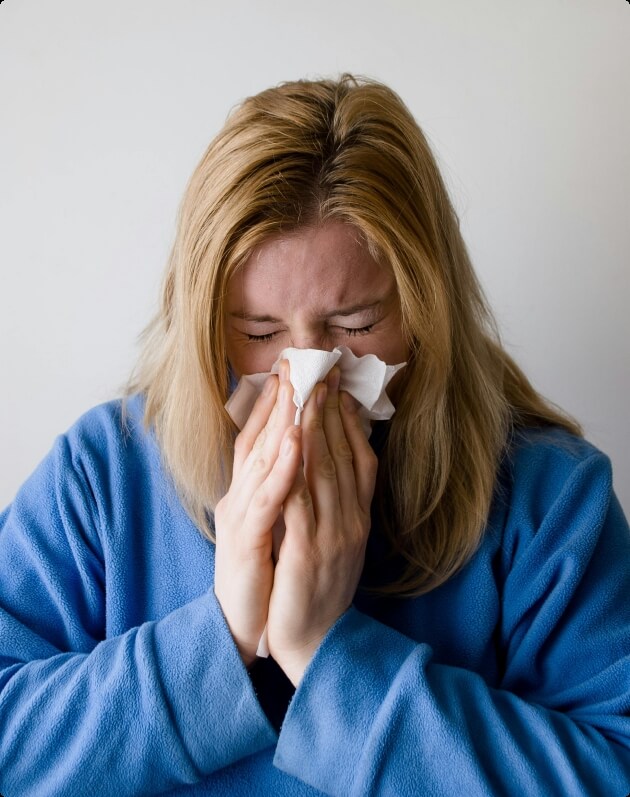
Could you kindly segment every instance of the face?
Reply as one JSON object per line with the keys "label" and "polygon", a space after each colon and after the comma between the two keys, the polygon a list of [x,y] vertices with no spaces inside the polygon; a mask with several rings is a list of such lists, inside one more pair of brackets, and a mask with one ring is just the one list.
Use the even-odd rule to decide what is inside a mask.
{"label": "face", "polygon": [[390,269],[374,260],[355,227],[339,222],[328,222],[320,226],[300,228],[294,232],[273,237],[255,249],[244,266],[231,280],[228,287],[226,334],[229,361],[237,377],[245,374],[269,371],[283,349],[289,347],[332,350],[336,346],[346,345],[357,356],[373,353],[390,365],[407,360],[409,351],[402,337],[400,307],[394,276]]}

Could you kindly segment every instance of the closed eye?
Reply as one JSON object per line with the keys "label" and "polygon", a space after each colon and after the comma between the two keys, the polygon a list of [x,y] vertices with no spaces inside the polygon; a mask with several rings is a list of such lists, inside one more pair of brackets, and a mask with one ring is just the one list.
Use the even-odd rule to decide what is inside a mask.
{"label": "closed eye", "polygon": [[[350,328],[339,326],[333,329],[339,330],[344,335],[350,337],[354,337],[368,334],[374,328],[374,323],[360,328]],[[257,335],[247,334],[247,338],[249,342],[260,343],[271,342],[278,333],[279,332],[271,332],[261,335]]]}
{"label": "closed eye", "polygon": [[373,324],[360,328],[350,328],[340,327],[346,335],[351,337],[363,335],[368,333],[373,329],[374,324]]}
{"label": "closed eye", "polygon": [[272,340],[277,333],[273,332],[262,335],[254,335],[248,334],[247,337],[250,342],[268,342]]}

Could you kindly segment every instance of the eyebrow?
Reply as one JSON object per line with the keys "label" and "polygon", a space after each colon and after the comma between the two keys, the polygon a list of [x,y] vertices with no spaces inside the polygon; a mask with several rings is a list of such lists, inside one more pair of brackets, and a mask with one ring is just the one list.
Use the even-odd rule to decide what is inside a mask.
{"label": "eyebrow", "polygon": [[[363,311],[373,309],[387,301],[390,296],[386,296],[373,302],[356,304],[348,307],[336,309],[322,316],[327,319],[334,317],[345,317],[353,315]],[[261,323],[281,323],[281,320],[269,315],[258,315],[245,311],[240,312],[233,312],[229,313],[230,316],[242,320]]]}

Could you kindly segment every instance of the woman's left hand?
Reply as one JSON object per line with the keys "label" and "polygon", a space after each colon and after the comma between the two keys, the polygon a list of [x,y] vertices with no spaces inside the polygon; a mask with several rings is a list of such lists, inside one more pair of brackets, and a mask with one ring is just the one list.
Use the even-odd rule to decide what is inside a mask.
{"label": "woman's left hand", "polygon": [[304,466],[299,472],[283,507],[286,529],[276,565],[268,615],[268,641],[271,654],[293,683],[297,685],[306,667],[328,630],[351,605],[363,567],[366,544],[370,527],[370,509],[375,483],[378,461],[365,436],[354,399],[349,394],[339,393],[339,369],[335,366],[324,383],[317,385],[305,407],[302,417],[302,439]]}

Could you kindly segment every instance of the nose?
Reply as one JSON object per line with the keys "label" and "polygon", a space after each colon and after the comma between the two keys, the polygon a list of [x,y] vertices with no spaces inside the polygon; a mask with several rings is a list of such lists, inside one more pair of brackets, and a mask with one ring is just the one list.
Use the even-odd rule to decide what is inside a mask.
{"label": "nose", "polygon": [[323,333],[315,331],[305,331],[292,334],[291,346],[300,349],[316,349],[330,351],[334,348],[334,345]]}

